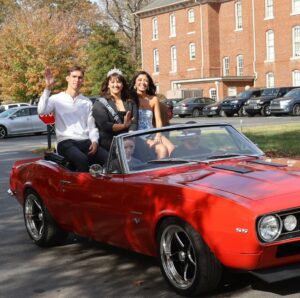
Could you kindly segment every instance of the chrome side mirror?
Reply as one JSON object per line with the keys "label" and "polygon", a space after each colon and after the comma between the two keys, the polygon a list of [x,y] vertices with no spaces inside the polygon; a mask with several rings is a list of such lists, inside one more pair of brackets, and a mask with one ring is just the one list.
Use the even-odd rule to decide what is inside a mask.
{"label": "chrome side mirror", "polygon": [[97,164],[94,164],[90,166],[89,169],[89,174],[90,172],[91,176],[96,177],[98,177],[102,175],[103,173],[103,167],[101,165]]}

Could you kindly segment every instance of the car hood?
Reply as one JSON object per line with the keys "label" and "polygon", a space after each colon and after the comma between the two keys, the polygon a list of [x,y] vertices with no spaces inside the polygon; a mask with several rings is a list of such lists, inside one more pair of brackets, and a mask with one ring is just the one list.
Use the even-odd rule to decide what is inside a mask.
{"label": "car hood", "polygon": [[272,102],[277,102],[289,100],[293,100],[295,98],[291,96],[285,96],[287,97],[282,97],[275,99],[272,100]]}
{"label": "car hood", "polygon": [[208,164],[204,167],[200,165],[185,172],[166,177],[168,181],[165,183],[172,184],[180,184],[192,188],[205,191],[217,195],[233,199],[249,201],[258,201],[276,197],[283,197],[293,193],[297,193],[296,197],[298,201],[298,207],[300,204],[299,200],[300,192],[300,162],[291,167],[292,160],[284,159],[280,159],[280,163],[276,160],[271,162],[260,159],[240,159],[236,160],[232,159],[231,160],[214,162]]}
{"label": "car hood", "polygon": [[253,100],[260,101],[268,101],[276,97],[277,96],[271,95],[265,95],[267,96],[262,96],[254,98],[253,99]]}

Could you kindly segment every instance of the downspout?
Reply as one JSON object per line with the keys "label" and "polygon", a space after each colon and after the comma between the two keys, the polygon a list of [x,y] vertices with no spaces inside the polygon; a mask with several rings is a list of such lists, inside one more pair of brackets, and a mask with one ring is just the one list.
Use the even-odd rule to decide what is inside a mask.
{"label": "downspout", "polygon": [[202,16],[203,18],[202,9],[202,4],[200,4],[200,21],[201,31],[200,29],[201,33],[201,54],[202,58],[201,63],[201,78],[205,77],[204,76],[204,44],[203,40],[204,42],[203,31],[203,23]]}
{"label": "downspout", "polygon": [[141,69],[144,69],[143,54],[143,49],[142,51],[143,47],[142,49],[143,44],[142,39],[143,36],[142,31],[142,25],[141,18],[139,18],[140,26],[140,40],[141,56],[141,62],[142,66],[141,64]]}
{"label": "downspout", "polygon": [[254,86],[255,88],[255,83],[257,79],[258,73],[257,75],[256,66],[256,35],[255,18],[255,5],[254,1],[256,0],[252,0],[252,21],[253,39],[253,64],[254,82]]}

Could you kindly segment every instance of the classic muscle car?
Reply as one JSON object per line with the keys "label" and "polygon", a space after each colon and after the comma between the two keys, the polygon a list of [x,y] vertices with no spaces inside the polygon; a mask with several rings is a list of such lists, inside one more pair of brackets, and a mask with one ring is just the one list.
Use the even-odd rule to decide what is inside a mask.
{"label": "classic muscle car", "polygon": [[[228,124],[213,125],[185,124],[157,129],[127,133],[114,138],[106,167],[91,165],[89,173],[73,172],[72,165],[54,153],[47,153],[44,158],[16,161],[11,171],[10,191],[23,207],[25,224],[30,237],[37,246],[48,246],[62,243],[69,232],[159,258],[163,276],[171,287],[180,295],[191,296],[211,291],[219,285],[224,268],[244,270],[252,273],[268,282],[278,281],[299,275],[300,249],[300,169],[286,162],[270,161],[256,145]],[[149,144],[156,134],[163,134],[176,146],[171,155],[158,160]]]}

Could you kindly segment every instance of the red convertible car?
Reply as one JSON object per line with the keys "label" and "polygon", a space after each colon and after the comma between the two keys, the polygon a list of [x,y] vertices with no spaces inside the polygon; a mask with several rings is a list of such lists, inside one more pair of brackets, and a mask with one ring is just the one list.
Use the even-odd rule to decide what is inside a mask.
{"label": "red convertible car", "polygon": [[[269,161],[260,149],[228,124],[212,125],[188,124],[123,134],[114,138],[106,167],[92,165],[89,173],[75,172],[67,161],[53,153],[48,154],[42,159],[16,161],[12,169],[10,183],[10,191],[23,207],[25,224],[30,237],[38,246],[48,246],[62,243],[69,232],[151,256],[157,256],[160,261],[162,274],[170,286],[181,295],[192,296],[211,291],[219,285],[224,268],[244,270],[252,273],[268,282],[278,281],[300,275],[300,169],[285,163]],[[156,134],[162,134],[174,144],[174,149],[168,158],[158,159],[149,144]]]}

